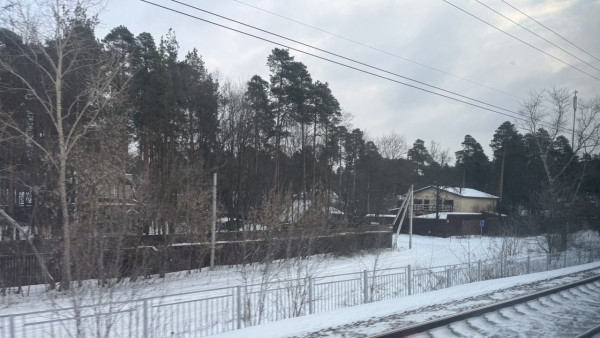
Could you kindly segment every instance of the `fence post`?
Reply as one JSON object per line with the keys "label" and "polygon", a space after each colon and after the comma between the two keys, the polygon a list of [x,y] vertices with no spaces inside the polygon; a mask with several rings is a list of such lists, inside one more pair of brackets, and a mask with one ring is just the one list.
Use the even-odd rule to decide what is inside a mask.
{"label": "fence post", "polygon": [[528,255],[527,258],[527,268],[526,270],[527,274],[530,274],[530,255]]}
{"label": "fence post", "polygon": [[363,299],[363,303],[367,304],[369,300],[368,285],[368,274],[367,270],[364,270],[363,273],[363,288],[364,292]]}
{"label": "fence post", "polygon": [[15,324],[14,315],[10,315],[9,318],[9,335],[11,338],[15,338],[16,337],[16,333]]}
{"label": "fence post", "polygon": [[150,336],[149,322],[150,318],[149,313],[148,299],[144,299],[143,302],[143,337],[146,338]]}
{"label": "fence post", "polygon": [[411,294],[412,296],[412,280],[411,271],[411,267],[410,263],[407,267],[407,272],[406,270],[407,278],[407,287],[409,297]]}
{"label": "fence post", "polygon": [[577,265],[583,264],[582,263],[582,254],[580,248],[577,252],[578,257],[578,261]]}
{"label": "fence post", "polygon": [[567,266],[567,252],[566,250],[562,253],[564,254],[563,259],[563,268],[566,268]]}
{"label": "fence post", "polygon": [[446,268],[446,288],[450,288],[451,286],[451,269]]}
{"label": "fence post", "polygon": [[477,276],[477,280],[480,281],[482,280],[481,267],[481,260],[478,260],[478,265]]}
{"label": "fence post", "polygon": [[241,329],[242,325],[242,309],[241,290],[241,286],[238,285],[237,287],[237,329]]}
{"label": "fence post", "polygon": [[313,290],[314,286],[314,280],[313,278],[309,276],[308,279],[308,294],[309,310],[309,314],[313,314],[314,312]]}

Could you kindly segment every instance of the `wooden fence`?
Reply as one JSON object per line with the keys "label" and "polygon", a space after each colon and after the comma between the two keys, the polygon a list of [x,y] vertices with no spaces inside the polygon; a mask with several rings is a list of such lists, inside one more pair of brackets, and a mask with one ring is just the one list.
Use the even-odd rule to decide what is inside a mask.
{"label": "wooden fence", "polygon": [[[113,249],[104,250],[101,257],[74,257],[73,275],[75,279],[134,278],[178,271],[195,270],[209,266],[210,258],[210,241],[183,242],[183,237],[177,240],[163,236],[163,240],[144,236],[136,242],[131,238],[123,238],[121,245],[113,245]],[[323,232],[318,234],[303,235],[299,233],[288,236],[267,236],[263,233],[230,234],[220,237],[217,242],[214,261],[218,265],[232,265],[244,263],[260,262],[266,258],[274,260],[295,257],[303,257],[316,254],[330,254],[343,255],[362,250],[378,248],[390,248],[392,243],[391,231],[387,229],[378,231]],[[46,283],[38,261],[22,241],[18,243],[0,243],[0,251],[5,254],[0,256],[0,289]],[[60,282],[60,242],[38,244],[46,250],[40,255],[56,282]],[[223,237],[230,237],[223,242]]]}

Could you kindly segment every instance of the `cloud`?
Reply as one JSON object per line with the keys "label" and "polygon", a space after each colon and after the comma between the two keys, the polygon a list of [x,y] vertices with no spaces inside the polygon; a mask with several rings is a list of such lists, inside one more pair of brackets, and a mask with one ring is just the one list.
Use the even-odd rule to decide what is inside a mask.
{"label": "cloud", "polygon": [[[295,1],[243,0],[249,4],[304,23],[300,24],[234,1],[186,1],[191,4],[336,53],[515,111],[519,108],[519,99],[473,83],[474,82],[524,98],[530,90],[561,86],[578,90],[582,98],[599,95],[599,82],[531,48],[482,23],[441,1],[398,1],[374,0],[365,2],[338,0],[321,1],[315,0]],[[490,155],[488,144],[497,126],[510,118],[429,94],[291,51],[296,59],[306,64],[313,79],[328,82],[343,109],[354,114],[353,126],[366,130],[374,137],[393,129],[406,136],[410,143],[417,138],[440,141],[453,151],[458,150],[465,134],[472,134]],[[147,30],[157,39],[173,27],[182,50],[180,56],[196,46],[206,63],[207,68],[233,80],[247,81],[254,73],[268,79],[266,58],[275,45],[261,41],[139,2],[109,0],[107,10],[100,18],[104,25],[103,34],[116,25],[126,25],[135,35]],[[600,2],[579,0],[559,1],[513,0],[509,2],[600,58],[600,24],[596,16],[600,11]],[[518,37],[599,77],[600,73],[556,49],[474,2],[453,2]],[[495,2],[488,2],[491,6],[548,39],[600,68],[600,63],[508,7]],[[154,0],[158,3],[249,32],[248,28],[200,13],[166,0]],[[306,26],[310,25],[387,52],[383,53]],[[443,71],[436,71],[388,54],[393,54]],[[262,33],[252,32],[273,40],[283,41]],[[305,50],[310,50],[285,41],[289,45]],[[450,73],[469,80],[464,80],[444,73]]]}

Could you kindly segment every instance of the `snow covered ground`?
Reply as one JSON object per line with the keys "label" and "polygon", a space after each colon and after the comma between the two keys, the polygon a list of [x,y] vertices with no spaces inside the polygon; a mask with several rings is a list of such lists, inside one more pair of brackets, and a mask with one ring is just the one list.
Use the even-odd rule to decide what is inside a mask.
{"label": "snow covered ground", "polygon": [[[268,337],[309,336],[335,336],[376,333],[400,323],[407,324],[446,314],[467,307],[485,304],[490,301],[508,298],[537,287],[551,285],[578,277],[557,277],[585,270],[600,267],[600,262],[581,266],[540,273],[469,284],[436,291],[367,304],[353,307],[270,323],[222,334],[223,337],[261,336]],[[318,256],[306,259],[290,267],[278,263],[267,280],[288,279],[297,276],[317,276],[359,273],[365,270],[402,268],[410,264],[413,269],[424,268],[496,259],[500,256],[523,257],[544,254],[543,238],[496,238],[479,236],[443,238],[420,236],[413,236],[412,249],[408,249],[408,235],[400,235],[397,239],[397,249],[365,252],[348,257]],[[168,296],[184,300],[196,297],[205,297],[228,292],[232,287],[262,281],[264,277],[262,266],[257,264],[250,267],[220,267],[213,271],[208,270],[174,273],[163,279],[153,278],[132,283],[122,282],[109,291],[90,282],[78,289],[78,297],[68,297],[57,291],[47,291],[44,286],[25,287],[23,294],[12,293],[0,297],[0,315],[14,314],[69,307],[74,304],[122,301],[149,297],[164,298]],[[580,247],[600,247],[600,239],[595,232],[583,232],[578,235],[573,244]]]}
{"label": "snow covered ground", "polygon": [[[591,268],[596,274],[600,273],[600,261],[589,264],[546,272],[473,283],[406,297],[366,304],[333,311],[284,320],[212,336],[216,338],[235,337],[260,337],[264,338],[285,337],[363,337],[422,322],[531,293],[581,279],[590,274]],[[548,326],[541,336],[553,336],[552,328]]]}

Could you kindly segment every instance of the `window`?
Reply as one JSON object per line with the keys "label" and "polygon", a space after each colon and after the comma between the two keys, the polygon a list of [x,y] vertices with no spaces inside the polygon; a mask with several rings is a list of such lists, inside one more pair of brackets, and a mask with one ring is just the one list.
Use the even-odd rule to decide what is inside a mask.
{"label": "window", "polygon": [[415,199],[414,202],[414,204],[421,204],[424,202],[420,199]]}
{"label": "window", "polygon": [[429,205],[430,203],[431,202],[427,199],[425,199],[424,202],[425,205]]}

